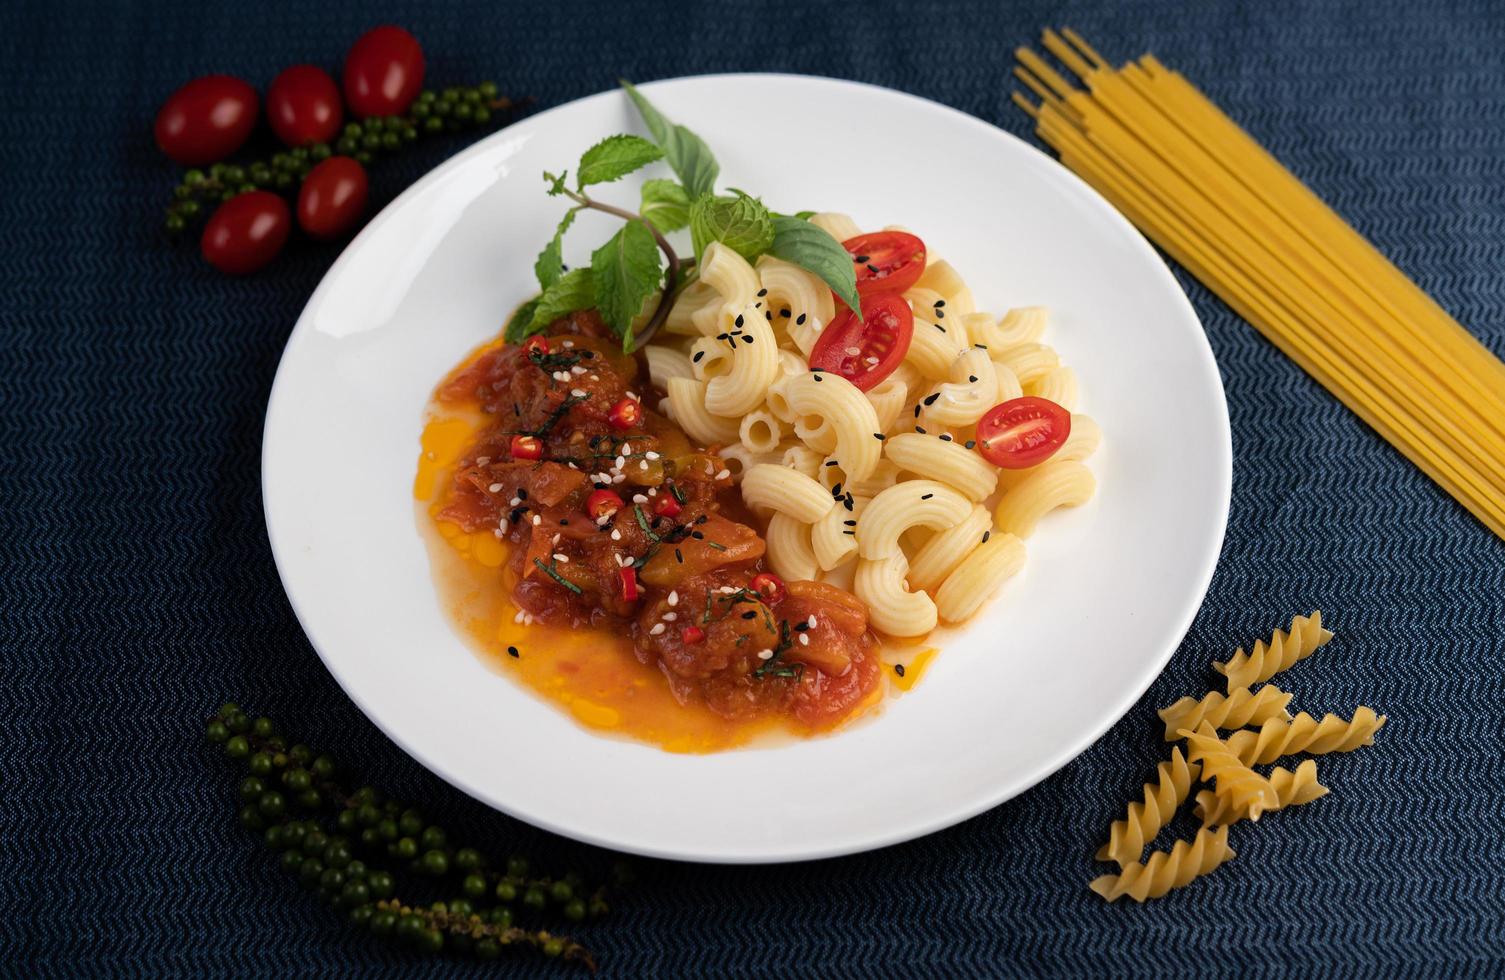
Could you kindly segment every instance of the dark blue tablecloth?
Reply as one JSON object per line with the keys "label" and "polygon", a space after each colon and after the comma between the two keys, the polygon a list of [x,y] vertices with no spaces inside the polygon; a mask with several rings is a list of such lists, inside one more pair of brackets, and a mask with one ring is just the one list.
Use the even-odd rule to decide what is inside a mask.
{"label": "dark blue tablecloth", "polygon": [[[342,695],[306,642],[280,588],[263,530],[258,467],[263,406],[287,332],[338,249],[301,243],[264,275],[227,281],[158,233],[176,173],[153,149],[149,123],[163,95],[196,73],[227,70],[264,85],[281,66],[303,60],[335,65],[354,35],[383,19],[404,22],[425,42],[433,81],[495,80],[547,107],[632,79],[732,70],[804,71],[870,81],[934,98],[1025,136],[1026,120],[1009,105],[1011,50],[1050,23],[1071,23],[1117,60],[1151,49],[1202,86],[1498,352],[1505,346],[1505,13],[1494,0],[1403,2],[868,3],[746,2],[649,6],[632,3],[236,4],[14,3],[0,7],[0,766],[0,970],[15,975],[397,973],[476,969],[407,955],[352,932],[280,871],[235,825],[225,766],[197,744],[201,716],[229,695],[340,751],[341,759],[497,852],[523,846],[561,865],[597,866],[607,856],[520,825],[464,799],[389,744]],[[1207,601],[1167,672],[1135,710],[1085,755],[1026,795],[945,833],[865,856],[805,865],[734,870],[647,862],[610,921],[587,932],[610,976],[676,973],[839,975],[1072,973],[1407,974],[1505,970],[1505,692],[1505,547],[1208,292],[1182,273],[1218,357],[1232,415],[1236,473],[1227,543]],[[1308,711],[1370,703],[1391,716],[1377,747],[1323,765],[1331,797],[1239,831],[1237,860],[1206,881],[1149,906],[1106,905],[1085,889],[1103,832],[1160,758],[1152,709],[1208,685],[1207,662],[1309,608],[1321,607],[1340,637],[1292,682]],[[461,144],[444,140],[376,170],[377,205]],[[547,965],[516,958],[509,969],[547,973]]]}

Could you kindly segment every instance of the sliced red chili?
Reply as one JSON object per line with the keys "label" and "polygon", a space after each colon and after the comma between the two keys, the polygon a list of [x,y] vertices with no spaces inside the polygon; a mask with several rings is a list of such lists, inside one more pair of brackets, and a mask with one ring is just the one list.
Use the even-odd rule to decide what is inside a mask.
{"label": "sliced red chili", "polygon": [[639,588],[637,578],[637,571],[635,567],[629,566],[618,569],[621,588],[621,597],[626,601],[636,601],[639,596]]}
{"label": "sliced red chili", "polygon": [[513,435],[510,441],[510,453],[513,458],[519,460],[538,460],[542,458],[544,451],[543,443],[532,435]]}
{"label": "sliced red chili", "polygon": [[751,579],[749,586],[768,605],[776,604],[785,597],[787,591],[784,581],[774,573],[768,572],[761,572]]}
{"label": "sliced red chili", "polygon": [[624,397],[613,405],[609,411],[608,422],[615,430],[624,431],[635,428],[640,425],[643,415],[641,406],[636,400]]}

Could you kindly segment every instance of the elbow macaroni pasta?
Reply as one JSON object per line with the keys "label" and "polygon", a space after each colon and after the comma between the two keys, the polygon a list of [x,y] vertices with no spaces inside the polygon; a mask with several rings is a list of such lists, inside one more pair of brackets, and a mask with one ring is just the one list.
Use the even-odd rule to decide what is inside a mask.
{"label": "elbow macaroni pasta", "polygon": [[1040,518],[1050,511],[1062,507],[1077,506],[1089,500],[1095,489],[1095,481],[1090,471],[1076,461],[1050,461],[1041,464],[1015,487],[1007,491],[995,510],[995,521],[998,527],[1021,538],[1028,537],[1033,531]]}
{"label": "elbow macaroni pasta", "polygon": [[949,622],[961,622],[969,618],[997,591],[1004,581],[1016,574],[1022,567],[1026,558],[1024,544],[1012,534],[995,533],[975,549],[949,574],[936,592],[935,598],[939,617]]}
{"label": "elbow macaroni pasta", "polygon": [[770,519],[766,533],[767,552],[770,565],[777,574],[790,581],[815,579],[820,570],[811,546],[811,526],[785,513],[775,512]]}
{"label": "elbow macaroni pasta", "polygon": [[881,559],[900,552],[900,536],[912,527],[920,526],[938,529],[951,527],[966,518],[971,510],[971,502],[952,488],[931,480],[915,480],[897,484],[877,495],[868,506],[856,529],[860,556],[866,559]]}
{"label": "elbow macaroni pasta", "polygon": [[898,550],[884,558],[876,559],[859,558],[854,579],[854,592],[869,606],[870,620],[879,630],[896,637],[921,636],[931,631],[937,624],[937,610],[934,602],[924,591],[910,591],[905,582],[908,561]]}

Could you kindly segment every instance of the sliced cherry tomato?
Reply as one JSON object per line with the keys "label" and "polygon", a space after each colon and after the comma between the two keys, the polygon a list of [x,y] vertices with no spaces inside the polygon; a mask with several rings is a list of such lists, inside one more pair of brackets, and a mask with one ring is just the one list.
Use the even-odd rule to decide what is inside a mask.
{"label": "sliced cherry tomato", "polygon": [[749,587],[758,594],[764,603],[768,605],[775,605],[784,598],[787,592],[785,584],[780,577],[770,572],[761,572],[753,577],[749,583]]}
{"label": "sliced cherry tomato", "polygon": [[170,158],[185,166],[198,166],[223,160],[244,144],[254,128],[259,102],[256,92],[248,83],[227,75],[211,75],[194,79],[175,91],[161,107],[155,121],[154,132],[157,145]]}
{"label": "sliced cherry tomato", "polygon": [[638,402],[630,398],[623,398],[614,404],[611,408],[608,415],[608,421],[612,428],[621,431],[631,430],[641,424],[642,418],[642,408]]}
{"label": "sliced cherry tomato", "polygon": [[979,420],[976,429],[978,451],[985,459],[1002,468],[1021,469],[1039,464],[1054,454],[1066,440],[1070,432],[1070,413],[1060,405],[1040,397],[1024,396],[1009,400],[991,409]]}
{"label": "sliced cherry tomato", "polygon": [[537,460],[542,459],[544,448],[539,439],[530,435],[515,435],[511,437],[509,449],[513,459],[524,460]]}
{"label": "sliced cherry tomato", "polygon": [[860,235],[843,242],[843,246],[853,257],[859,295],[865,300],[868,296],[880,293],[900,293],[912,287],[923,273],[926,263],[926,249],[922,240],[911,234],[895,231],[885,231]]}
{"label": "sliced cherry tomato", "polygon": [[682,630],[682,640],[685,645],[693,645],[701,643],[705,637],[704,631],[701,627],[694,625],[687,625]]}
{"label": "sliced cherry tomato", "polygon": [[850,309],[842,309],[822,332],[811,353],[809,367],[833,372],[849,381],[860,390],[870,390],[894,372],[907,354],[913,334],[913,315],[907,302],[897,293],[863,296],[861,322]]}
{"label": "sliced cherry tomato", "polygon": [[291,216],[286,202],[277,194],[263,190],[239,194],[219,206],[206,223],[201,239],[201,253],[209,263],[222,272],[232,275],[244,275],[261,268],[273,260],[284,246],[291,229]]}
{"label": "sliced cherry tomato", "polygon": [[547,355],[550,351],[550,346],[547,338],[541,335],[534,335],[526,340],[523,345],[524,353],[530,356],[536,353],[543,355]]}
{"label": "sliced cherry tomato", "polygon": [[618,572],[621,588],[621,596],[626,601],[635,601],[639,596],[639,589],[637,577],[637,568],[630,566],[619,568]]}
{"label": "sliced cherry tomato", "polygon": [[381,26],[366,32],[353,44],[346,57],[343,72],[343,83],[346,100],[353,114],[359,117],[396,116],[405,113],[420,90],[425,70],[425,62],[421,47],[412,34],[396,26]]}
{"label": "sliced cherry tomato", "polygon": [[624,505],[620,496],[610,490],[598,489],[591,493],[587,498],[585,508],[587,514],[598,523],[610,517],[619,511]]}
{"label": "sliced cherry tomato", "polygon": [[683,508],[679,501],[673,496],[672,492],[667,492],[660,495],[655,507],[655,513],[666,518],[675,518],[682,512]]}
{"label": "sliced cherry tomato", "polygon": [[351,230],[359,221],[365,209],[368,191],[368,181],[365,169],[359,162],[349,156],[333,156],[314,166],[304,179],[297,200],[297,216],[300,227],[313,238],[324,240],[336,238]]}
{"label": "sliced cherry tomato", "polygon": [[332,77],[323,69],[313,65],[304,64],[290,67],[279,73],[267,89],[266,108],[268,121],[278,138],[291,147],[331,142],[339,131],[343,118],[343,106],[339,89]]}

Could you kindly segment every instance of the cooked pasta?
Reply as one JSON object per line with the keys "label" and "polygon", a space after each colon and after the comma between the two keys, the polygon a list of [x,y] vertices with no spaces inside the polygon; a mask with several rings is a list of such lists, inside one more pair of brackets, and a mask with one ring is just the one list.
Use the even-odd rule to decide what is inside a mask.
{"label": "cooked pasta", "polygon": [[763,298],[766,310],[774,312],[776,321],[803,326],[813,321],[822,327],[834,318],[835,304],[830,289],[815,275],[797,266],[769,255],[765,255],[759,258],[755,267],[766,294]]}
{"label": "cooked pasta", "polygon": [[882,559],[858,559],[853,585],[855,593],[869,608],[870,621],[878,629],[894,637],[922,636],[936,627],[937,611],[934,601],[923,591],[911,591],[906,584],[907,560],[902,552],[897,550]]}
{"label": "cooked pasta", "polygon": [[829,571],[845,564],[857,555],[855,529],[862,513],[872,498],[854,495],[851,510],[844,506],[834,506],[821,518],[811,526],[811,541],[816,562],[822,570]]}
{"label": "cooked pasta", "polygon": [[973,342],[983,343],[990,349],[1002,349],[1015,344],[1038,341],[1043,336],[1048,324],[1048,311],[1045,307],[1034,306],[1010,309],[989,329],[972,333]]}
{"label": "cooked pasta", "polygon": [[689,357],[692,374],[697,380],[708,381],[726,374],[730,371],[735,352],[725,341],[706,336],[696,339],[691,345]]}
{"label": "cooked pasta", "polygon": [[718,454],[725,464],[735,482],[739,482],[747,470],[753,466],[763,464],[784,465],[784,457],[792,447],[779,446],[768,452],[756,452],[750,449],[742,442],[733,442],[719,448]]}
{"label": "cooked pasta", "polygon": [[1074,461],[1059,461],[1052,459],[1036,467],[1033,472],[1005,493],[995,510],[995,522],[998,527],[1021,538],[1028,537],[1045,514],[1057,508],[1077,506],[1089,500],[1095,490],[1095,481],[1089,469]]}
{"label": "cooked pasta", "polygon": [[769,408],[773,408],[775,393],[794,415],[796,432],[800,431],[801,422],[819,421],[829,427],[834,437],[833,448],[843,471],[849,478],[861,479],[869,475],[876,466],[881,453],[881,444],[873,435],[878,431],[876,413],[862,392],[845,379],[828,371],[787,378],[777,383],[769,393]]}
{"label": "cooked pasta", "polygon": [[1157,769],[1157,781],[1143,785],[1143,801],[1130,802],[1125,818],[1114,821],[1110,828],[1109,840],[1096,855],[1098,860],[1117,862],[1122,869],[1138,861],[1147,845],[1171,819],[1189,795],[1191,787],[1201,776],[1201,764],[1187,762],[1180,748],[1175,747],[1169,761],[1160,763]]}
{"label": "cooked pasta", "polygon": [[1184,887],[1196,878],[1210,873],[1236,855],[1228,845],[1228,826],[1222,826],[1215,829],[1205,828],[1199,831],[1191,842],[1178,841],[1169,852],[1156,851],[1143,865],[1137,862],[1125,866],[1119,875],[1103,875],[1089,884],[1092,890],[1111,902],[1126,895],[1137,902],[1160,897],[1172,890]]}
{"label": "cooked pasta", "polygon": [[785,438],[790,434],[791,428],[788,424],[780,420],[765,408],[759,408],[745,413],[739,425],[739,439],[742,445],[753,452],[762,453],[770,453],[779,448]]}
{"label": "cooked pasta", "polygon": [[[707,247],[699,265],[699,280],[712,288],[722,300],[723,309],[732,311],[733,316],[752,306],[758,291],[762,288],[757,272],[739,253],[719,242],[713,242]],[[757,316],[762,319],[761,311]]]}
{"label": "cooked pasta", "polygon": [[973,507],[969,515],[953,526],[936,532],[910,559],[908,581],[912,588],[928,590],[936,589],[979,544],[992,527],[992,517],[987,508],[979,505]]}
{"label": "cooked pasta", "polygon": [[1020,384],[1026,389],[1059,367],[1059,358],[1053,349],[1045,345],[1031,342],[1024,342],[1000,348],[989,348],[988,352],[993,359],[1007,366]]}
{"label": "cooked pasta", "polygon": [[743,499],[751,507],[786,514],[807,525],[819,520],[834,504],[831,494],[816,481],[793,469],[777,465],[761,464],[749,468],[743,476],[741,487]]}
{"label": "cooked pasta", "polygon": [[903,433],[889,438],[884,445],[887,456],[903,470],[941,482],[957,490],[972,500],[981,501],[992,494],[997,484],[997,471],[976,453],[951,439],[943,439],[939,436],[915,433]]}
{"label": "cooked pasta", "polygon": [[1228,747],[1247,765],[1273,762],[1282,756],[1295,753],[1324,754],[1334,752],[1347,752],[1372,743],[1375,734],[1388,719],[1371,708],[1360,706],[1349,721],[1328,713],[1320,722],[1304,712],[1298,713],[1290,722],[1275,718],[1264,723],[1256,730],[1234,732],[1228,739]]}
{"label": "cooked pasta", "polygon": [[706,391],[706,409],[715,414],[725,416],[739,416],[761,405],[769,387],[779,376],[779,355],[772,329],[759,311],[748,305],[735,319],[727,341],[733,348],[733,357],[728,371],[709,380]]}
{"label": "cooked pasta", "polygon": [[824,455],[802,444],[795,444],[786,449],[780,461],[782,465],[789,467],[812,479],[816,479],[824,461]]}
{"label": "cooked pasta", "polygon": [[921,421],[926,428],[939,427],[960,427],[974,424],[990,409],[999,403],[997,369],[983,348],[971,347],[961,352],[954,361],[947,381],[934,385],[922,400]]}
{"label": "cooked pasta", "polygon": [[650,382],[659,389],[666,389],[669,378],[695,378],[692,362],[687,355],[664,345],[650,345],[643,349],[649,372]]}
{"label": "cooked pasta", "polygon": [[1287,669],[1325,645],[1335,634],[1323,628],[1321,610],[1316,610],[1309,616],[1298,616],[1293,619],[1288,631],[1275,630],[1268,644],[1261,640],[1256,642],[1251,653],[1245,653],[1241,648],[1227,663],[1214,663],[1214,669],[1227,676],[1229,690],[1262,682]]}
{"label": "cooked pasta", "polygon": [[1257,821],[1263,812],[1278,806],[1278,797],[1270,781],[1251,769],[1231,745],[1218,738],[1211,724],[1204,720],[1195,731],[1184,729],[1179,734],[1188,741],[1188,754],[1191,760],[1202,763],[1204,778],[1214,781],[1217,798],[1229,800],[1229,805],[1246,814],[1248,820]]}
{"label": "cooked pasta", "polygon": [[911,365],[924,377],[932,381],[943,381],[949,378],[952,365],[956,359],[966,348],[964,337],[960,343],[957,334],[950,332],[941,324],[927,321],[916,316],[911,342],[904,361]]}
{"label": "cooked pasta", "polygon": [[[1280,767],[1273,768],[1269,777],[1279,801],[1273,810],[1307,803],[1326,795],[1330,789],[1317,781],[1317,763],[1309,759],[1302,762],[1295,771]],[[1246,818],[1246,814],[1233,807],[1230,801],[1209,790],[1197,792],[1194,813],[1201,821],[1204,827],[1231,824]]]}
{"label": "cooked pasta", "polygon": [[1026,394],[1047,399],[1070,411],[1075,408],[1078,398],[1078,384],[1075,372],[1071,368],[1062,366],[1051,370],[1031,383],[1025,389]]}
{"label": "cooked pasta", "polygon": [[1165,741],[1175,741],[1182,729],[1195,729],[1204,720],[1216,729],[1232,729],[1261,724],[1273,718],[1288,720],[1292,718],[1286,708],[1294,696],[1271,685],[1267,685],[1252,694],[1248,688],[1237,689],[1227,696],[1215,691],[1209,692],[1200,700],[1185,696],[1158,713],[1165,725]]}
{"label": "cooked pasta", "polygon": [[738,438],[739,425],[737,420],[714,415],[705,409],[705,382],[684,378],[670,378],[666,387],[668,405],[671,418],[680,425],[691,438],[706,446],[716,446],[734,443]]}
{"label": "cooked pasta", "polygon": [[877,432],[889,432],[908,406],[908,388],[904,381],[894,376],[891,376],[864,393],[873,406],[877,422]]}
{"label": "cooked pasta", "polygon": [[936,529],[949,527],[965,519],[972,509],[972,503],[951,488],[932,480],[911,480],[894,486],[877,495],[868,506],[856,529],[860,555],[867,559],[883,559],[900,552],[899,537],[909,528],[920,526]]}
{"label": "cooked pasta", "polygon": [[1023,543],[1011,534],[997,533],[980,543],[945,579],[935,594],[938,616],[947,622],[958,623],[970,618],[988,598],[995,594],[1004,581],[1016,574],[1023,566],[1026,555]]}
{"label": "cooked pasta", "polygon": [[861,234],[861,230],[849,216],[845,214],[830,212],[819,212],[810,217],[810,222],[828,233],[839,242],[856,237]]}
{"label": "cooked pasta", "polygon": [[811,534],[810,525],[782,512],[775,512],[769,520],[765,536],[769,563],[776,573],[790,581],[815,579],[820,570],[811,546]]}
{"label": "cooked pasta", "polygon": [[952,314],[955,319],[959,319],[961,315],[973,312],[975,308],[971,292],[962,278],[946,260],[930,261],[916,284],[918,288],[931,290],[943,297],[947,305],[944,312]]}
{"label": "cooked pasta", "polygon": [[697,318],[703,316],[701,311],[706,310],[713,317],[724,301],[712,286],[697,278],[682,290],[676,297],[665,322],[664,329],[671,334],[696,335],[708,333],[698,325]]}

